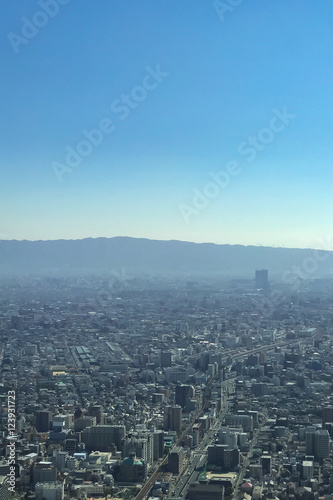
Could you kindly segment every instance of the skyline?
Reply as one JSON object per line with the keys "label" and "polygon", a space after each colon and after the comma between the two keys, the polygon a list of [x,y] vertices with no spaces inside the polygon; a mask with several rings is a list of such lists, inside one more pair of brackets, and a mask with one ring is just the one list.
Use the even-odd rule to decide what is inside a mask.
{"label": "skyline", "polygon": [[[192,2],[190,9],[183,1],[160,4],[147,0],[140,6],[129,0],[117,5],[101,1],[98,9],[86,0],[80,2],[80,10],[73,0],[40,0],[29,5],[12,1],[0,22],[3,36],[0,49],[6,70],[0,83],[2,106],[1,134],[3,179],[1,201],[0,239],[37,240],[74,239],[123,236],[152,239],[301,248],[323,248],[321,241],[329,241],[333,149],[330,143],[332,129],[330,84],[333,76],[330,60],[332,4],[324,0],[320,5],[306,4],[300,0],[267,5],[263,0],[232,2]],[[221,5],[230,7],[222,14]]]}

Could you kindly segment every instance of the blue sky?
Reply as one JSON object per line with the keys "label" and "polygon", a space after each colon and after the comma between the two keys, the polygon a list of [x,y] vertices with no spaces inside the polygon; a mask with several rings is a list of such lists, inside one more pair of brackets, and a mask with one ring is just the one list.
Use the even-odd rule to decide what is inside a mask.
{"label": "blue sky", "polygon": [[[333,6],[330,0],[315,2],[308,0],[243,0],[223,14],[223,1],[216,8],[211,0],[138,0],[51,0],[27,1],[7,0],[0,23],[1,29],[1,168],[2,172],[0,237],[7,239],[65,239],[123,235],[156,239],[175,239],[200,242],[255,244],[295,247],[322,247],[322,241],[328,240],[331,227],[333,146],[332,141],[332,86]],[[230,161],[237,162],[237,171],[223,185],[213,184],[211,173],[225,172]],[[76,168],[65,159],[69,150],[79,152]],[[101,127],[101,122],[109,126],[93,137],[88,133]],[[290,118],[271,122],[279,114]]]}

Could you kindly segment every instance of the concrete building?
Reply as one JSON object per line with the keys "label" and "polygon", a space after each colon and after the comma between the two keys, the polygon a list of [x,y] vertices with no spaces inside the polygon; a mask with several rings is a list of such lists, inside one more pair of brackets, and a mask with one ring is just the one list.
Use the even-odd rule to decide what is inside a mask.
{"label": "concrete building", "polygon": [[174,474],[179,474],[183,471],[184,465],[184,451],[182,447],[178,446],[179,447],[174,448],[172,452],[169,454],[168,461],[168,470]]}
{"label": "concrete building", "polygon": [[313,462],[311,461],[305,461],[305,459],[302,463],[302,478],[305,480],[311,480],[313,477]]}
{"label": "concrete building", "polygon": [[264,270],[256,270],[255,273],[255,282],[256,288],[267,290],[269,288],[268,275],[268,270],[262,269]]}
{"label": "concrete building", "polygon": [[39,483],[51,482],[55,482],[56,481],[56,477],[57,471],[52,462],[42,461],[37,463],[36,463],[33,470],[33,478],[34,484]]}
{"label": "concrete building", "polygon": [[193,386],[189,385],[180,384],[176,386],[175,393],[175,403],[180,406],[184,409],[185,408],[189,405],[189,401],[194,398],[195,393],[194,388]]}
{"label": "concrete building", "polygon": [[333,422],[333,407],[329,406],[331,407],[324,407],[322,413],[322,421],[323,425],[327,422]]}
{"label": "concrete building", "polygon": [[102,424],[104,424],[103,417],[103,409],[101,405],[91,405],[88,409],[88,416],[95,417],[96,419],[96,423],[97,425]]}
{"label": "concrete building", "polygon": [[190,485],[188,492],[188,497],[187,495],[188,500],[224,500],[224,492],[225,490],[224,485],[220,484],[208,483],[196,483]]}
{"label": "concrete building", "polygon": [[176,405],[177,406],[166,406],[164,412],[164,430],[168,431],[169,430],[175,431],[178,433],[180,433],[182,425],[182,409],[180,406]]}
{"label": "concrete building", "polygon": [[146,477],[147,471],[147,467],[144,461],[139,459],[135,457],[134,453],[131,453],[129,457],[125,458],[120,465],[120,471],[117,479],[119,483],[120,482],[131,483],[140,483],[144,481]]}
{"label": "concrete building", "polygon": [[306,450],[307,455],[314,455],[315,459],[319,461],[325,458],[329,458],[330,448],[330,436],[327,429],[317,429],[314,427],[308,427],[305,432]]}
{"label": "concrete building", "polygon": [[52,413],[49,411],[44,411],[40,410],[42,411],[37,411],[36,416],[36,428],[37,432],[47,432],[50,428],[50,424],[52,417]]}
{"label": "concrete building", "polygon": [[245,432],[253,432],[253,417],[249,415],[239,414],[227,414],[225,418],[225,422],[227,426],[239,428],[237,427],[241,427]]}
{"label": "concrete building", "polygon": [[208,462],[209,464],[221,466],[225,471],[228,471],[239,465],[240,461],[240,452],[237,447],[233,448],[229,448],[227,444],[220,444],[208,446]]}
{"label": "concrete building", "polygon": [[237,441],[238,435],[237,433],[232,431],[227,427],[222,427],[219,431],[219,443],[228,445],[228,447],[233,448],[237,445]]}
{"label": "concrete building", "polygon": [[109,451],[115,445],[119,451],[121,448],[121,442],[125,435],[125,425],[98,425],[96,426],[88,427],[82,431],[82,440],[85,444],[88,450],[95,451]]}
{"label": "concrete building", "polygon": [[74,421],[74,431],[76,432],[80,432],[84,429],[88,427],[96,426],[96,417],[94,416],[85,415],[85,416],[80,417]]}
{"label": "concrete building", "polygon": [[43,483],[38,482],[35,486],[35,492],[36,500],[64,500],[64,483],[57,482]]}
{"label": "concrete building", "polygon": [[154,460],[158,460],[158,459],[163,457],[164,453],[164,431],[158,430],[154,432],[153,437],[153,456]]}
{"label": "concrete building", "polygon": [[136,445],[135,447],[136,451],[136,455],[138,458],[142,458],[147,465],[150,465],[153,461],[153,434],[149,434],[145,437],[140,438],[136,441]]}
{"label": "concrete building", "polygon": [[53,459],[55,463],[55,466],[58,471],[62,471],[66,468],[66,464],[68,456],[69,456],[68,452],[58,451],[60,450],[56,449],[53,452]]}
{"label": "concrete building", "polygon": [[171,367],[172,363],[172,357],[171,352],[165,351],[161,351],[161,366],[162,368],[167,367]]}
{"label": "concrete building", "polygon": [[325,458],[328,458],[330,453],[330,437],[328,431],[325,429],[319,429],[315,434],[314,451],[315,459],[320,461],[321,460]]}
{"label": "concrete building", "polygon": [[261,458],[262,474],[263,476],[272,474],[271,473],[271,456],[269,455],[262,455]]}

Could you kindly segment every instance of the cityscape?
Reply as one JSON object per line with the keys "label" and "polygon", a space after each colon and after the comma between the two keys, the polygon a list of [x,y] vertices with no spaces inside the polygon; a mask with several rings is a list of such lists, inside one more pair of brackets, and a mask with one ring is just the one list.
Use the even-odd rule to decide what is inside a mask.
{"label": "cityscape", "polygon": [[[181,279],[143,276],[121,281],[121,275],[108,282],[99,277],[35,278],[2,278],[0,307],[1,353],[1,498],[48,499],[189,499],[328,499],[333,498],[333,394],[332,389],[333,319],[332,280],[321,278],[305,280],[296,290],[269,279],[269,270],[254,270],[252,279]],[[267,310],[264,305],[275,290],[281,299]]]}
{"label": "cityscape", "polygon": [[275,0],[3,0],[0,20],[1,184],[0,207],[0,500],[333,500],[333,273],[332,200],[333,168],[332,85],[333,1]]}

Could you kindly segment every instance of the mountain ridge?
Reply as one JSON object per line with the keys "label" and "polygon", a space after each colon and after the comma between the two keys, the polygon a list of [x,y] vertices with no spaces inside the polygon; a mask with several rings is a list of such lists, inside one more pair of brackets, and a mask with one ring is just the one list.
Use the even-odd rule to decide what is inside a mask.
{"label": "mountain ridge", "polygon": [[[306,262],[318,263],[314,272],[308,272],[311,276],[331,274],[333,251],[323,250],[246,245],[219,244],[207,242],[198,243],[176,240],[156,240],[145,238],[135,238],[127,236],[117,236],[112,238],[103,237],[76,239],[36,240],[0,240],[0,275],[29,273],[45,274],[49,273],[62,275],[71,274],[102,274],[125,268],[135,274],[183,275],[224,275],[247,276],[253,278],[256,269],[268,269],[271,275],[288,271],[294,266],[304,266]],[[317,258],[320,252],[327,252],[324,259]]]}

